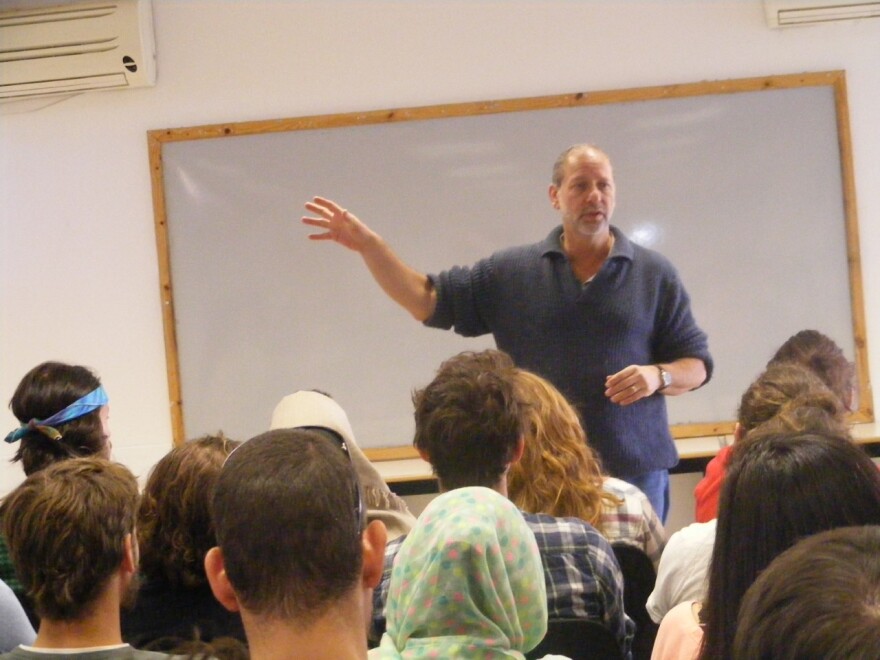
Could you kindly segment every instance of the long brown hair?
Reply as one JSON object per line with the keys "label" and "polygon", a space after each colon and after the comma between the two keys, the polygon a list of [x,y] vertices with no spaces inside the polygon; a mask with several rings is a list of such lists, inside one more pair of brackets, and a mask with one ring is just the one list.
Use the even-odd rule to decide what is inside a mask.
{"label": "long brown hair", "polygon": [[855,386],[855,365],[846,358],[841,348],[830,338],[816,330],[802,330],[791,337],[780,347],[768,363],[766,367],[783,362],[793,362],[805,366],[818,376],[823,382],[839,399],[845,408],[849,411],[853,410]]}
{"label": "long brown hair", "polygon": [[733,453],[721,495],[715,543],[709,573],[708,593],[699,617],[705,626],[700,655],[701,660],[730,658],[741,600],[749,586],[776,556],[802,538],[825,530],[852,525],[880,524],[880,472],[862,448],[852,443],[848,435],[839,431],[835,422],[826,430],[786,431],[784,422],[774,419],[752,431]]}
{"label": "long brown hair", "polygon": [[[840,400],[823,382],[817,374],[801,364],[790,362],[772,363],[749,387],[742,396],[737,416],[743,431],[747,433],[775,417],[791,415],[795,411],[806,407],[824,410],[830,417],[839,421],[840,425],[845,425],[845,410]],[[788,427],[797,430],[798,426],[791,422]]]}
{"label": "long brown hair", "polygon": [[558,517],[578,517],[600,529],[603,506],[609,504],[615,508],[622,503],[620,499],[603,489],[604,474],[597,456],[589,446],[577,412],[559,391],[542,377],[518,368],[515,378],[520,397],[526,405],[525,446],[521,460],[511,466],[508,478],[508,491],[510,499],[522,510],[533,513],[544,513]]}

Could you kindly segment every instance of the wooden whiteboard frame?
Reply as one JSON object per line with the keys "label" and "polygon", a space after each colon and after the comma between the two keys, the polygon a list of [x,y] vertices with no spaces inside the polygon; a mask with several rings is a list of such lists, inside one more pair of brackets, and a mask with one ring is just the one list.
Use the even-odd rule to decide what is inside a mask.
{"label": "wooden whiteboard frame", "polygon": [[[618,90],[576,93],[550,96],[313,116],[285,119],[231,123],[148,131],[147,136],[154,209],[171,417],[174,443],[179,445],[186,439],[175,316],[163,168],[163,147],[166,143],[317,129],[339,128],[431,119],[438,119],[588,106],[805,87],[830,86],[834,92],[846,231],[846,244],[856,372],[860,393],[860,406],[851,416],[853,422],[873,422],[873,398],[869,376],[856,201],[845,75],[842,70]],[[733,427],[732,420],[713,423],[685,424],[672,426],[673,437],[686,438],[731,434]],[[373,459],[382,460],[415,457],[415,452],[409,447],[393,447],[385,449],[369,449],[368,453]]]}

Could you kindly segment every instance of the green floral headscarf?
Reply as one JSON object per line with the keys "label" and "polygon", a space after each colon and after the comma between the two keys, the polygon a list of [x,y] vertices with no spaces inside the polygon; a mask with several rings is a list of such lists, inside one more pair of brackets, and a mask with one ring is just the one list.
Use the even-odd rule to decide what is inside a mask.
{"label": "green floral headscarf", "polygon": [[382,658],[522,658],[542,640],[547,628],[547,604],[544,575],[538,548],[533,534],[514,505],[495,491],[485,488],[473,487],[453,490],[434,499],[424,511],[398,552],[392,572],[386,609],[387,627],[380,646]]}

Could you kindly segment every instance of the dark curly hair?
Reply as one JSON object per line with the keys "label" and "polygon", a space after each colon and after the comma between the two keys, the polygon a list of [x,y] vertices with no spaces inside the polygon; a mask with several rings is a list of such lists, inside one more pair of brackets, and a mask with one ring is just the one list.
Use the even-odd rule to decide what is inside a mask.
{"label": "dark curly hair", "polygon": [[141,555],[141,571],[148,581],[165,581],[176,587],[192,588],[207,584],[203,563],[206,552],[217,544],[214,525],[210,513],[210,503],[214,488],[225,459],[240,443],[229,439],[220,433],[188,442],[173,449],[157,463],[148,477],[138,513],[137,532]]}
{"label": "dark curly hair", "polygon": [[525,427],[525,406],[521,401],[515,380],[516,372],[510,357],[499,351],[488,350],[481,352],[464,352],[442,363],[431,383],[413,394],[415,424],[414,447],[425,453],[444,491],[467,486],[493,487],[504,474],[514,456]]}

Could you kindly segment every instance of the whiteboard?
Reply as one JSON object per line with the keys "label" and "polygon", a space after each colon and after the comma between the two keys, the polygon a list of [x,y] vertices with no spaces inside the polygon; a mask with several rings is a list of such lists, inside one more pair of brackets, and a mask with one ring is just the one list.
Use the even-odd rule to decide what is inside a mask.
{"label": "whiteboard", "polygon": [[[408,446],[413,438],[411,390],[428,384],[439,362],[460,351],[493,346],[491,337],[471,339],[421,326],[382,294],[357,255],[331,243],[307,241],[310,229],[299,224],[304,202],[317,194],[337,200],[378,231],[407,262],[426,273],[473,262],[500,248],[542,240],[559,221],[546,196],[552,164],[565,146],[586,141],[596,143],[611,156],[617,185],[617,208],[612,221],[636,242],[664,253],[675,264],[690,294],[697,323],[707,332],[716,367],[712,382],[694,393],[667,399],[676,436],[729,432],[741,394],[781,343],[800,329],[815,328],[833,337],[856,362],[864,394],[868,392],[855,207],[847,202],[851,164],[841,141],[846,96],[842,72],[645,89],[156,131],[149,132],[169,364],[176,441],[220,429],[241,440],[266,430],[274,404],[294,390],[316,388],[330,393],[347,410],[361,446],[372,448]],[[860,417],[872,419],[869,396],[863,396]]]}

